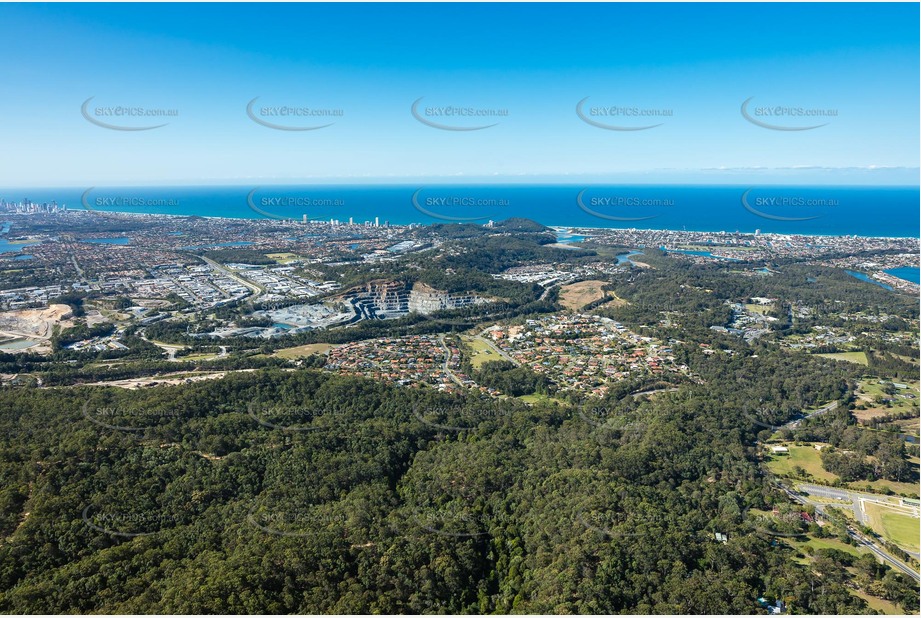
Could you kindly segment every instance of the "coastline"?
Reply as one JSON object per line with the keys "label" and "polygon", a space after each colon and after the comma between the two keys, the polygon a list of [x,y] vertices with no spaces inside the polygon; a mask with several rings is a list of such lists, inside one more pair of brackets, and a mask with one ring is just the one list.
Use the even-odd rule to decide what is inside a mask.
{"label": "coastline", "polygon": [[[632,230],[646,232],[664,232],[704,234],[715,234],[745,236],[756,236],[755,231],[749,232],[737,231],[733,232],[721,231],[693,230],[688,229],[678,230],[667,228],[648,228],[596,227],[553,225],[545,225],[555,231],[566,230],[577,235],[581,231],[606,231],[615,230],[628,231]],[[827,238],[855,238],[881,240],[895,240],[918,239],[921,247],[921,237],[915,236],[869,236],[854,234],[822,234],[814,233],[806,234],[767,232],[758,232],[757,237],[804,237]]]}
{"label": "coastline", "polygon": [[[740,231],[742,230],[730,231],[722,230],[718,231],[690,229],[654,228],[616,227],[546,224],[535,221],[557,232],[567,230],[573,234],[580,231],[601,232],[616,230],[623,231],[682,233],[693,234],[709,234],[733,236],[784,237],[825,238],[853,238],[883,240],[895,240],[918,239],[921,248],[921,237],[909,235],[903,236],[887,236],[847,234],[795,233]],[[103,217],[111,215],[157,219],[158,218],[192,218],[212,220],[245,221],[265,221],[277,224],[286,222],[261,216],[243,217],[171,213],[143,213],[128,211],[109,211],[85,209],[69,209],[64,213],[86,213],[98,215]],[[287,222],[298,225],[329,225],[329,221],[324,219],[309,219],[306,224],[292,217]],[[389,223],[389,227],[408,227],[413,224],[425,226],[455,222],[435,222]],[[16,214],[29,216],[48,213],[20,213],[13,211],[3,211],[0,216]],[[339,222],[338,226],[343,227],[351,224]],[[362,223],[353,223],[352,226],[363,227]]]}
{"label": "coastline", "polygon": [[[522,217],[552,227],[589,230],[638,230],[778,237],[905,239],[921,237],[921,224],[917,209],[919,190],[917,186],[817,185],[762,187],[770,197],[807,199],[830,204],[760,205],[755,197],[747,208],[741,185],[642,184],[620,185],[532,184],[526,185],[478,184],[435,184],[424,186],[402,183],[389,185],[264,185],[245,193],[245,186],[92,187],[88,189],[0,189],[0,197],[31,197],[30,205],[55,201],[68,207],[67,213],[84,211],[116,216],[198,217],[204,219],[241,221],[266,219],[301,223],[306,214],[309,223],[353,220],[357,224],[377,219],[395,226],[445,224],[465,221],[476,224]],[[592,189],[581,204],[577,189]],[[417,204],[413,190],[425,191]],[[17,205],[8,201],[4,204],[12,213]]]}

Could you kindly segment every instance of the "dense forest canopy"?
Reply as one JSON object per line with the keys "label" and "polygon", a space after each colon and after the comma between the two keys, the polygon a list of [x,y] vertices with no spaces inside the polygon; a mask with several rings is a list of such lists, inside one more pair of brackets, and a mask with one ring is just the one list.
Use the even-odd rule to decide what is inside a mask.
{"label": "dense forest canopy", "polygon": [[[846,395],[848,372],[820,359],[736,358],[717,363],[688,347],[688,361],[707,378],[709,387],[689,386],[657,398],[612,397],[585,407],[484,400],[397,388],[362,379],[331,376],[314,370],[262,370],[209,382],[136,391],[97,388],[4,390],[0,392],[3,478],[0,609],[16,612],[226,613],[415,612],[589,612],[746,613],[758,610],[757,597],[774,594],[804,613],[860,613],[867,608],[846,590],[842,559],[826,558],[827,570],[802,565],[759,528],[750,511],[786,502],[758,468],[752,441],[761,427],[744,411],[750,401],[764,401],[773,416],[755,421],[781,422],[800,408]],[[892,574],[894,601],[915,602],[911,585]],[[727,544],[713,540],[716,532],[729,535]]]}

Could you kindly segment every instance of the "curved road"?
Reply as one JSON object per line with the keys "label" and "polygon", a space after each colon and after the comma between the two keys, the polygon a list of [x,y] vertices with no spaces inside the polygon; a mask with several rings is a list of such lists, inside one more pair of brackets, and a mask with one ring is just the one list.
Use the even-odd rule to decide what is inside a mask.
{"label": "curved road", "polygon": [[[921,575],[909,566],[901,562],[856,529],[848,526],[846,531],[859,545],[867,548],[882,561],[899,571],[907,575],[917,582],[921,582]],[[856,518],[865,525],[865,517],[859,496],[851,495],[855,493],[839,489],[808,484],[803,484],[804,491],[824,497],[843,500],[851,502]],[[822,513],[827,505],[821,503],[813,502],[779,479],[774,478],[776,483],[784,493],[794,501],[801,504],[813,506],[817,512]],[[772,429],[791,428],[797,427],[802,420],[826,413],[838,407],[839,401],[834,401],[801,418],[791,421],[780,427],[772,427]]]}
{"label": "curved road", "polygon": [[[865,547],[885,563],[910,577],[917,582],[921,582],[921,575],[909,566],[901,562],[856,529],[848,525],[847,530],[849,536],[857,541],[858,545]],[[794,501],[801,504],[813,506],[817,512],[824,514],[824,510],[827,504],[814,502],[803,496],[780,480],[774,479],[779,487]],[[832,492],[839,491],[831,488],[820,488]],[[826,497],[835,497],[830,495]]]}

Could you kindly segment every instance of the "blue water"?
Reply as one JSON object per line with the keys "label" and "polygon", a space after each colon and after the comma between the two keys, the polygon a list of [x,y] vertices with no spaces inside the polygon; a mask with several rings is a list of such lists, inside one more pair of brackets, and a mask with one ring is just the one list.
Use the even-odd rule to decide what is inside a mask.
{"label": "blue water", "polygon": [[900,267],[891,269],[885,271],[886,273],[907,281],[912,282],[917,284],[921,284],[921,270],[917,267]]}
{"label": "blue water", "polygon": [[858,272],[849,270],[844,271],[850,275],[862,281],[871,283],[879,286],[883,288],[888,290],[892,290],[892,287],[876,280],[863,273]]}
{"label": "blue water", "polygon": [[130,244],[130,239],[126,237],[118,237],[116,238],[107,238],[89,239],[85,239],[82,241],[94,244],[126,245]]}
{"label": "blue water", "polygon": [[557,230],[556,233],[558,243],[565,244],[580,243],[585,242],[586,236],[582,235],[568,233]]}
{"label": "blue water", "polygon": [[[32,242],[25,242],[11,243],[6,239],[0,238],[0,253],[5,253],[18,252],[26,247],[40,244],[40,241]],[[10,231],[12,223],[8,221],[4,221],[0,230],[0,236],[6,235]],[[13,259],[31,259],[32,256],[18,256]]]}
{"label": "blue water", "polygon": [[621,264],[629,262],[632,262],[631,257],[638,255],[643,255],[643,253],[639,251],[631,251],[625,254],[621,254],[617,255],[616,263]]}
{"label": "blue water", "polygon": [[20,252],[23,248],[40,244],[40,242],[23,242],[11,243],[5,239],[0,238],[0,253]]}
{"label": "blue water", "polygon": [[19,339],[0,344],[0,350],[21,350],[26,349],[37,344],[34,340],[24,339]]}
{"label": "blue water", "polygon": [[[425,186],[371,185],[294,186],[248,187],[94,188],[81,203],[85,189],[0,188],[2,195],[28,195],[36,201],[56,200],[74,211],[87,207],[104,212],[102,199],[129,196],[178,205],[119,209],[127,212],[253,219],[275,217],[299,220],[305,215],[314,220],[373,221],[375,217],[394,224],[433,223],[466,219],[476,223],[522,216],[550,226],[725,231],[829,235],[918,237],[921,230],[917,205],[921,198],[918,187],[783,187],[647,185],[590,186],[566,185]],[[755,213],[771,217],[794,217],[807,220],[793,221],[765,218]]]}
{"label": "blue water", "polygon": [[12,259],[19,261],[29,260],[34,259],[34,256],[27,254],[21,254],[16,256]]}
{"label": "blue water", "polygon": [[[665,252],[670,253],[678,253],[697,256],[710,257],[716,259],[735,261],[740,261],[736,258],[729,257],[713,255],[711,252],[695,250],[670,249]],[[665,251],[664,246],[661,250]]]}

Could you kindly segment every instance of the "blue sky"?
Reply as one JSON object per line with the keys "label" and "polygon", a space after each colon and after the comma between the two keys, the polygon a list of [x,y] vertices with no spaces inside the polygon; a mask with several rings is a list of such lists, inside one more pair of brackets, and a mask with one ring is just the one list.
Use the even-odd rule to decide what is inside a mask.
{"label": "blue sky", "polygon": [[[762,181],[846,184],[917,184],[919,160],[919,8],[917,4],[828,4],[364,4],[0,5],[3,60],[0,64],[0,186],[65,186],[114,184],[233,183],[309,181],[362,182],[419,178],[482,181],[743,182]],[[257,124],[246,115],[246,104],[257,96],[259,105],[342,110],[336,118],[264,119],[299,126],[336,122],[316,131],[280,131]],[[426,117],[457,128],[499,122],[478,131],[446,131],[422,124],[409,109],[422,96],[421,108],[453,106],[508,111],[506,116],[486,120]],[[662,123],[651,130],[615,131],[591,126],[576,115],[576,104],[588,97],[582,112],[604,107],[639,108],[671,114],[656,118],[591,116],[598,121],[624,129]],[[179,116],[163,119],[102,117],[95,109],[118,106],[175,109]],[[834,112],[822,119],[758,115],[779,106]],[[99,127],[83,117],[80,106],[91,96],[90,116],[117,126],[168,125],[148,131],[118,131]],[[749,114],[777,128],[822,127],[798,131],[768,129],[745,119],[740,107],[750,96]]]}

